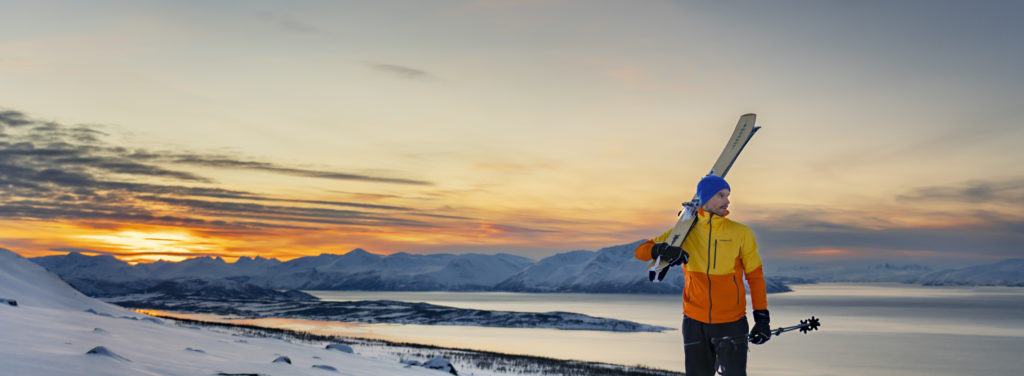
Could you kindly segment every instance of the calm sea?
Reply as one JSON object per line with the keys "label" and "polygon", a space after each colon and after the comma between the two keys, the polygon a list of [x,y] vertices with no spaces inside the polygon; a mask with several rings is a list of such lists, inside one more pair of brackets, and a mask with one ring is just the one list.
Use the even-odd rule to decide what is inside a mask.
{"label": "calm sea", "polygon": [[[821,318],[822,328],[808,335],[790,331],[761,346],[752,346],[748,368],[751,375],[1022,375],[1024,347],[1024,288],[976,287],[927,287],[897,284],[819,284],[793,286],[794,292],[768,295],[773,327],[794,325],[812,315]],[[682,370],[681,297],[670,295],[481,293],[308,291],[323,300],[334,301],[386,299],[480,309],[541,312],[566,311],[678,328],[660,333],[624,333],[546,329],[528,329],[337,323],[305,320],[250,320],[260,325],[333,334],[560,358]]]}

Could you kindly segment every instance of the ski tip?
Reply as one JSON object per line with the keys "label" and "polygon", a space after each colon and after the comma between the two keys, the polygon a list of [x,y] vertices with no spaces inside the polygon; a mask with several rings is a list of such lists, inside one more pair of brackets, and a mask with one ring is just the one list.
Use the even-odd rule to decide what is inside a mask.
{"label": "ski tip", "polygon": [[756,113],[748,113],[741,115],[741,117],[744,116],[756,116]]}

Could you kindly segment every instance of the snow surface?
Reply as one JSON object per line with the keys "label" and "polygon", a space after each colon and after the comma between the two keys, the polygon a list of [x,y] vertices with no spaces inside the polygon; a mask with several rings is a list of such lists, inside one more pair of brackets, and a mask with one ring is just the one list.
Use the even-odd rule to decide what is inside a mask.
{"label": "snow surface", "polygon": [[[397,362],[380,360],[317,346],[267,337],[241,337],[232,331],[174,325],[169,321],[153,318],[87,297],[72,288],[55,275],[7,250],[0,248],[0,298],[17,301],[17,306],[0,304],[0,353],[4,354],[0,363],[0,373],[15,375],[189,375],[244,374],[279,375],[445,375],[449,373],[418,367],[408,367]],[[283,356],[289,357],[291,363],[273,361]]]}

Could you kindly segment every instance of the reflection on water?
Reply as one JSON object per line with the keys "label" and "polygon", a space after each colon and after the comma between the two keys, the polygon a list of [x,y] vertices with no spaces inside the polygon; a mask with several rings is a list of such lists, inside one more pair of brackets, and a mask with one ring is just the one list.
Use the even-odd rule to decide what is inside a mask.
{"label": "reflection on water", "polygon": [[[810,334],[786,333],[761,346],[752,346],[748,370],[755,375],[1001,375],[1018,374],[1020,349],[1024,347],[1024,288],[968,288],[926,287],[896,284],[823,284],[793,286],[794,292],[768,295],[774,326],[790,326],[812,315],[822,318],[822,329]],[[629,333],[533,329],[346,323],[285,319],[247,319],[186,315],[191,318],[242,323],[327,334],[465,348],[682,370],[682,333],[677,329],[660,333]],[[423,302],[465,308],[535,312],[566,311],[678,328],[681,320],[681,297],[673,295],[569,294],[309,291],[324,300],[392,300]]]}

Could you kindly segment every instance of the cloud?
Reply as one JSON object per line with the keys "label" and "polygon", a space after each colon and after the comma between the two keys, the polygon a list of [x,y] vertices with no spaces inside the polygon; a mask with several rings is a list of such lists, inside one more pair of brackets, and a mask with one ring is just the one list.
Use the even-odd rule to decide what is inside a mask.
{"label": "cloud", "polygon": [[[277,197],[223,185],[212,178],[189,171],[196,166],[217,169],[245,170],[322,179],[405,185],[431,185],[428,181],[396,177],[375,176],[334,171],[307,169],[227,156],[187,152],[169,153],[138,148],[130,149],[105,142],[106,133],[89,126],[73,126],[35,120],[20,112],[8,110],[0,112],[0,129],[6,130],[0,140],[0,213],[1,219],[16,220],[66,221],[99,228],[108,223],[137,223],[221,230],[256,231],[274,229],[300,229],[309,230],[331,226],[437,227],[432,222],[463,219],[459,217],[422,213],[410,207],[359,202],[303,199],[288,197]],[[424,217],[436,219],[430,223],[417,218]]]}
{"label": "cloud", "polygon": [[767,250],[779,250],[785,254],[818,249],[857,250],[850,254],[868,255],[882,255],[895,252],[930,252],[935,255],[968,258],[998,258],[1019,257],[1024,238],[1024,177],[1000,179],[972,180],[940,186],[927,186],[912,188],[894,196],[895,201],[844,207],[813,207],[755,208],[746,210],[744,215],[755,218],[746,222],[755,231],[759,244]]}
{"label": "cloud", "polygon": [[16,127],[28,125],[34,123],[34,122],[26,118],[24,114],[16,111],[11,111],[0,111],[0,125],[12,127]]}
{"label": "cloud", "polygon": [[1024,227],[1024,218],[1002,220],[996,227],[988,223],[951,227],[898,227],[870,228],[854,226],[837,226],[832,221],[814,220],[804,220],[797,224],[776,220],[763,220],[749,224],[757,237],[758,245],[770,255],[774,250],[785,251],[828,249],[855,250],[862,255],[876,255],[897,252],[909,252],[918,251],[966,258],[979,257],[999,258],[1018,257],[1024,238],[1024,232],[1018,231]]}
{"label": "cloud", "polygon": [[95,255],[105,255],[123,257],[152,256],[176,256],[181,257],[185,256],[190,257],[219,257],[224,255],[217,253],[187,252],[163,252],[155,251],[141,252],[125,251],[121,252],[105,250],[97,250],[74,248],[52,248],[50,251],[64,253],[75,253]]}
{"label": "cloud", "polygon": [[319,33],[323,31],[320,28],[310,23],[300,19],[286,12],[272,11],[263,11],[258,13],[266,23],[267,22],[289,31],[304,33]]}
{"label": "cloud", "polygon": [[1024,202],[1024,178],[1013,178],[1002,180],[974,180],[951,186],[934,186],[917,188],[908,193],[896,197],[902,200],[929,201],[974,202],[989,202],[1013,204]]}
{"label": "cloud", "polygon": [[422,70],[399,65],[380,63],[375,63],[369,62],[368,65],[375,70],[405,79],[418,80],[431,80],[436,78],[436,76],[428,72]]}
{"label": "cloud", "polygon": [[341,180],[355,180],[371,182],[420,185],[431,185],[432,183],[420,180],[400,178],[377,177],[357,174],[303,169],[279,166],[270,163],[239,160],[218,156],[194,155],[175,155],[155,156],[151,155],[147,158],[166,159],[175,163],[197,165],[209,167],[256,170],[289,175],[307,177]]}

